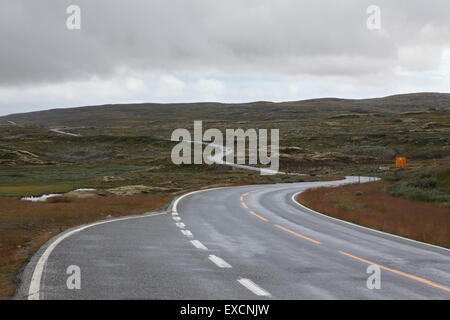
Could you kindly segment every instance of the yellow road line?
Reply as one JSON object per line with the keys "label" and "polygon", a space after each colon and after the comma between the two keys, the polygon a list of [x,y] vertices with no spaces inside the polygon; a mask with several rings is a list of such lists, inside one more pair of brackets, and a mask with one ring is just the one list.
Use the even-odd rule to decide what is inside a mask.
{"label": "yellow road line", "polygon": [[342,251],[338,251],[342,254],[357,260],[368,264],[377,266],[383,269],[399,275],[412,279],[431,286],[450,292],[450,288],[437,284],[425,279],[408,274],[402,272],[397,270],[386,267],[358,257],[347,253]]}
{"label": "yellow road line", "polygon": [[283,230],[295,235],[302,238],[317,244],[321,244],[320,242],[312,239],[300,234],[288,229],[283,227],[279,225],[275,225],[275,227],[276,227]]}
{"label": "yellow road line", "polygon": [[250,213],[255,216],[266,222],[270,221],[269,220],[257,214],[253,211],[250,210]]}
{"label": "yellow road line", "polygon": [[[247,209],[249,209],[245,202],[244,201],[244,197],[255,191],[250,191],[252,192],[248,192],[241,195],[240,199],[242,206],[246,208]],[[249,212],[253,215],[266,222],[270,221],[269,220],[257,214],[253,211],[249,210]],[[256,190],[259,191],[261,190]]]}

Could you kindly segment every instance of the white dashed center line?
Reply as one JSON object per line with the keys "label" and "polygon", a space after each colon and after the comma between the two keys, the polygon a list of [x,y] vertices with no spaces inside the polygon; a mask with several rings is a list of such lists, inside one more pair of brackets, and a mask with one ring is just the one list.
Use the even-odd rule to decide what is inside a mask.
{"label": "white dashed center line", "polygon": [[231,268],[233,267],[221,258],[214,255],[209,255],[209,260],[216,264],[218,267],[223,268]]}
{"label": "white dashed center line", "polygon": [[199,240],[191,240],[191,242],[196,248],[204,250],[208,250],[208,248],[202,244]]}
{"label": "white dashed center line", "polygon": [[178,227],[182,229],[186,228],[185,227],[185,224],[181,222],[177,222],[179,223],[176,223],[177,227]]}
{"label": "white dashed center line", "polygon": [[193,235],[191,231],[187,230],[179,230],[183,233],[182,234],[188,237],[193,237]]}
{"label": "white dashed center line", "polygon": [[238,282],[249,290],[253,292],[255,295],[262,296],[270,297],[271,295],[271,294],[257,285],[249,279],[242,278],[238,280]]}
{"label": "white dashed center line", "polygon": [[181,221],[181,218],[177,216],[175,216],[174,215],[173,220],[179,222],[177,221]]}

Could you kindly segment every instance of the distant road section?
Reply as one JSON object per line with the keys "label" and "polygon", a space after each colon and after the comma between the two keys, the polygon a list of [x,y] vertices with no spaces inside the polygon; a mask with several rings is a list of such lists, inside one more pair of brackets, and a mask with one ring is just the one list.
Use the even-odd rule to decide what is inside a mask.
{"label": "distant road section", "polygon": [[[15,298],[52,299],[450,299],[450,250],[387,234],[347,223],[318,214],[296,203],[294,195],[309,188],[338,185],[357,182],[358,177],[348,177],[343,181],[246,186],[197,191],[178,198],[165,214],[113,221],[82,228],[63,238],[55,238],[34,257],[24,272],[22,285]],[[68,267],[79,266],[81,273],[81,289],[68,289]],[[367,284],[374,267],[380,270],[380,289],[370,289]],[[360,178],[364,182],[369,178]]]}
{"label": "distant road section", "polygon": [[50,129],[50,131],[60,134],[71,136],[77,137],[81,137],[81,135],[79,134],[71,133],[67,132],[57,129]]}

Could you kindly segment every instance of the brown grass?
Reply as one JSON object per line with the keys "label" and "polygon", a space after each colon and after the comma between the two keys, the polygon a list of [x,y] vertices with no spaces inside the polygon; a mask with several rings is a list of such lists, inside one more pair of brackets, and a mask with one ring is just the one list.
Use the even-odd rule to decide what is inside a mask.
{"label": "brown grass", "polygon": [[122,197],[105,197],[82,199],[69,198],[53,199],[48,202],[36,203],[4,198],[0,198],[0,299],[8,299],[13,295],[16,285],[15,281],[18,270],[24,266],[32,254],[44,243],[53,236],[71,227],[103,219],[110,215],[114,217],[125,215],[139,214],[160,208],[174,196],[166,194],[156,194],[154,195],[141,195]]}
{"label": "brown grass", "polygon": [[445,247],[450,249],[450,209],[442,207],[436,204],[394,197],[382,191],[382,182],[365,183],[332,188],[329,187],[309,190],[299,195],[299,202],[317,211],[337,218],[382,231]]}

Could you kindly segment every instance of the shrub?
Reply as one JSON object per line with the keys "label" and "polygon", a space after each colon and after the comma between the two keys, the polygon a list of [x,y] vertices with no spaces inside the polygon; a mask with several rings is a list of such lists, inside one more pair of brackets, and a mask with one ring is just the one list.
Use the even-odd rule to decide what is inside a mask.
{"label": "shrub", "polygon": [[414,175],[408,180],[399,182],[386,187],[385,190],[390,194],[394,196],[401,197],[412,200],[416,200],[432,202],[438,202],[445,203],[450,202],[450,193],[447,187],[447,179],[449,179],[449,168],[438,170],[434,170],[428,169],[420,171]]}
{"label": "shrub", "polygon": [[386,173],[384,178],[386,181],[395,182],[400,181],[403,177],[403,170],[396,170],[394,171],[388,172]]}

